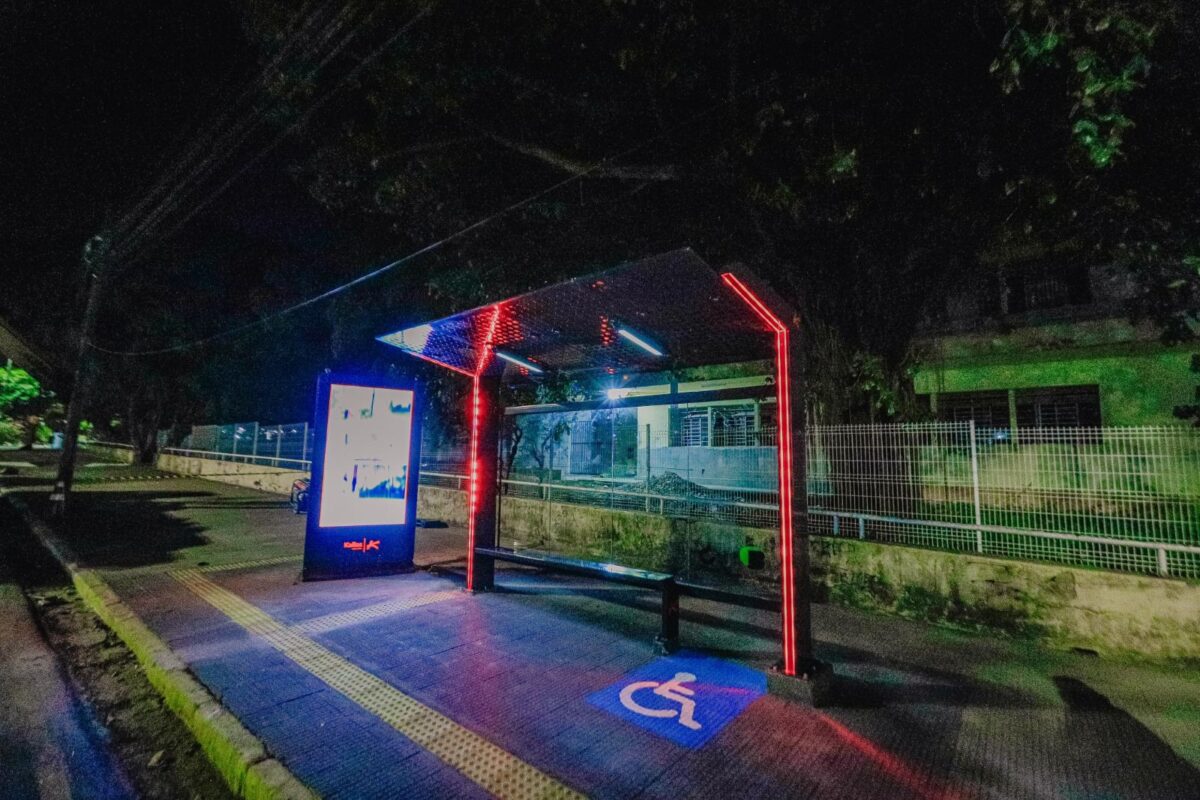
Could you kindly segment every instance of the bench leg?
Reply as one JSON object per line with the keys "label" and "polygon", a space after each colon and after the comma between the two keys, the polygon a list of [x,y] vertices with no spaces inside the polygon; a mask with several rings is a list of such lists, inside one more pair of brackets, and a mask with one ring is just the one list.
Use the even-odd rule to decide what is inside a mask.
{"label": "bench leg", "polygon": [[660,653],[669,654],[677,650],[679,643],[679,592],[673,583],[663,589],[661,611],[661,630],[659,636],[655,638],[655,643]]}

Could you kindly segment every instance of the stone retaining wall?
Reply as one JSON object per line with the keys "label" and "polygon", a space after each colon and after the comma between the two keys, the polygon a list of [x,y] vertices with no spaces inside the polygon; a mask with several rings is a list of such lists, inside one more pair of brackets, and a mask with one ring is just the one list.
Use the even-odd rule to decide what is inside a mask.
{"label": "stone retaining wall", "polygon": [[229,484],[285,495],[289,494],[293,481],[301,477],[307,477],[307,472],[238,462],[215,460],[171,454],[158,454],[157,465],[159,469],[176,474],[200,477]]}

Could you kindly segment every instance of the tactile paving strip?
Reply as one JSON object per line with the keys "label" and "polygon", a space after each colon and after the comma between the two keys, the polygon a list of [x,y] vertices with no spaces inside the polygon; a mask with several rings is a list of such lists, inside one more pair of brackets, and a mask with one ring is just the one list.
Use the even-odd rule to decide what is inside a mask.
{"label": "tactile paving strip", "polygon": [[[202,573],[210,573],[267,567],[300,562],[303,558],[298,555],[290,555],[252,560],[213,564],[206,564],[186,568],[189,570]],[[115,571],[106,577],[111,580],[129,580],[146,575],[168,573],[180,569],[180,564],[154,564],[140,567],[125,568]]]}
{"label": "tactile paving strip", "polygon": [[111,475],[109,474],[81,473],[74,478],[74,484],[91,484],[121,482],[152,481],[173,479],[179,477],[171,473],[153,471],[130,474]]}
{"label": "tactile paving strip", "polygon": [[178,570],[171,575],[191,591],[250,632],[261,637],[297,664],[425,749],[495,796],[502,798],[583,798],[577,792],[464,727],[334,653],[296,630],[290,629],[235,594],[219,586],[195,570]]}
{"label": "tactile paving strip", "polygon": [[196,567],[193,571],[207,573],[264,567],[290,563],[299,563],[303,557],[296,555],[291,555],[253,560],[227,563],[223,564],[212,564]]}
{"label": "tactile paving strip", "polygon": [[302,633],[311,634],[327,632],[350,626],[368,622],[408,610],[463,596],[462,592],[456,590],[425,593],[408,598],[381,602],[350,611],[334,613],[311,619],[292,625],[291,629]]}

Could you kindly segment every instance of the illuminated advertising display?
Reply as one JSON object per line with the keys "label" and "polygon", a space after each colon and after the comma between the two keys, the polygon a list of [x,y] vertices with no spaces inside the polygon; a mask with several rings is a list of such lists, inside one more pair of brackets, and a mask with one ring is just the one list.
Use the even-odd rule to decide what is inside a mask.
{"label": "illuminated advertising display", "polygon": [[355,379],[326,373],[319,379],[316,406],[316,435],[305,546],[304,578],[313,579],[402,571],[412,567],[420,434],[420,392],[414,383]]}

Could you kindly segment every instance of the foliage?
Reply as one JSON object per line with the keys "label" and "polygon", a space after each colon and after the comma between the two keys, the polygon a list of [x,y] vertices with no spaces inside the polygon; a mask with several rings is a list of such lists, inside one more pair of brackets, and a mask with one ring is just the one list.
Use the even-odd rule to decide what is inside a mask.
{"label": "foliage", "polygon": [[28,409],[32,404],[43,396],[42,388],[40,382],[28,372],[21,368],[13,366],[11,362],[6,366],[0,367],[0,416],[18,413]]}
{"label": "foliage", "polygon": [[23,428],[13,420],[2,417],[0,417],[0,445],[9,445],[21,443],[25,440]]}
{"label": "foliage", "polygon": [[1065,72],[1066,91],[1073,102],[1068,113],[1075,145],[1093,168],[1104,169],[1113,166],[1122,154],[1121,148],[1134,121],[1126,112],[1130,97],[1150,75],[1151,58],[1159,31],[1173,22],[1178,10],[1176,0],[1147,0],[1131,3],[1118,0],[1010,0],[1006,13],[1012,25],[1002,44],[1001,53],[991,65],[991,71],[998,74],[1004,90],[1010,93],[1020,89],[1023,76],[1056,67]]}
{"label": "foliage", "polygon": [[39,421],[35,427],[34,432],[35,441],[41,444],[47,444],[51,442],[54,433],[51,427],[44,423]]}
{"label": "foliage", "polygon": [[[1175,414],[1178,418],[1192,421],[1196,427],[1200,427],[1200,384],[1195,388],[1195,402],[1190,404],[1186,404],[1176,407]],[[1190,368],[1192,372],[1200,376],[1200,353],[1192,356]]]}
{"label": "foliage", "polygon": [[1111,260],[1127,267],[1136,280],[1139,291],[1129,310],[1134,318],[1157,322],[1167,344],[1195,340],[1200,312],[1200,228],[1196,188],[1200,161],[1197,121],[1192,112],[1200,85],[1200,65],[1194,57],[1200,32],[1200,6],[1175,0],[1071,0],[1065,3],[1048,0],[1013,0],[1007,10],[1013,26],[1001,57],[992,65],[1007,92],[1046,84],[1062,95],[1055,114],[1070,125],[1076,158],[1066,160],[1063,168],[1021,178],[1019,188],[1052,201],[1022,223],[1027,230],[1055,230],[1058,241],[1073,241],[1097,260]]}
{"label": "foliage", "polygon": [[10,363],[0,368],[0,444],[22,443],[27,445],[35,441],[46,441],[49,429],[39,417],[54,397],[44,391],[39,381],[26,370],[14,366]]}
{"label": "foliage", "polygon": [[[806,322],[837,341],[822,350],[839,361],[810,363],[817,404],[843,417],[907,412],[904,385],[913,337],[953,284],[969,281],[980,253],[1015,239],[1073,243],[1099,262],[1160,244],[1159,264],[1171,264],[1180,248],[1164,242],[1200,228],[1180,212],[1197,167],[1194,153],[1162,143],[1189,140],[1196,126],[1182,97],[1194,98],[1194,13],[1172,0],[1011,0],[998,7],[990,2],[883,7],[873,3],[659,4],[618,0],[579,7],[530,2],[512,7],[443,3],[396,49],[360,75],[357,100],[310,124],[313,149],[294,174],[320,203],[417,246],[641,141],[640,150],[591,170],[576,188],[549,196],[490,230],[447,248],[419,268],[431,308],[463,307],[592,268],[688,243],[714,263],[743,259],[804,310]],[[267,42],[279,37],[279,10],[265,7],[247,15],[247,28]],[[1159,270],[1138,262],[1138,276],[1149,293],[1161,292]],[[821,370],[827,368],[858,388],[846,396]]]}
{"label": "foliage", "polygon": [[[740,4],[616,0],[587,4],[442,2],[394,43],[383,46],[425,3],[383,4],[355,29],[355,43],[323,63],[293,59],[270,75],[264,115],[281,132],[298,125],[281,159],[289,175],[338,225],[339,236],[319,250],[294,230],[280,254],[246,231],[157,252],[155,263],[122,270],[107,294],[101,341],[125,349],[170,345],[262,316],[458,231],[573,175],[579,179],[326,305],[322,314],[299,313],[220,346],[140,360],[100,359],[93,417],[120,415],[129,438],[148,445],[151,426],[218,418],[297,418],[308,412],[312,377],[321,366],[382,373],[400,362],[370,341],[377,333],[636,257],[689,245],[716,266],[742,260],[801,309],[808,338],[809,408],[826,422],[911,415],[912,344],[953,288],[978,281],[979,255],[1018,242],[1074,249],[1083,259],[1127,263],[1141,290],[1133,313],[1155,320],[1178,342],[1192,337],[1200,290],[1200,217],[1196,106],[1200,99],[1198,11],[1181,0],[990,0],[921,4],[762,0]],[[241,5],[242,23],[264,66],[272,65],[309,3],[252,1]],[[403,363],[422,375],[445,437],[458,437],[465,383],[460,377]]]}

